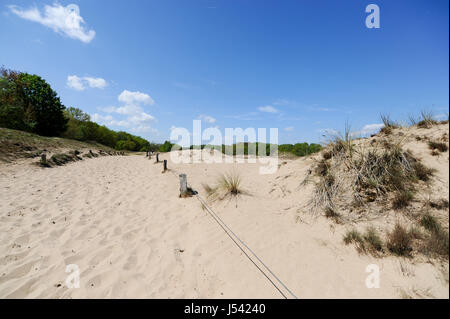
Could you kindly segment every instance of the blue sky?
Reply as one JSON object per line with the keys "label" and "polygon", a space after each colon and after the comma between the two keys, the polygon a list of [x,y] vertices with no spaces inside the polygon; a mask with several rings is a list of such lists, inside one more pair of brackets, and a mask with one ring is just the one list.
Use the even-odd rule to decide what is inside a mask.
{"label": "blue sky", "polygon": [[[368,132],[380,124],[379,113],[389,113],[393,119],[407,120],[409,114],[417,114],[423,109],[431,110],[438,116],[447,116],[449,103],[449,1],[410,0],[382,1],[375,0],[317,1],[310,0],[256,1],[243,0],[155,1],[128,0],[124,1],[28,1],[0,0],[0,64],[9,68],[40,75],[47,80],[58,93],[66,106],[78,107],[92,115],[95,120],[115,130],[123,130],[160,142],[169,138],[171,126],[181,126],[192,130],[192,119],[202,119],[203,127],[216,126],[222,130],[227,127],[278,127],[280,143],[321,142],[325,131],[342,130],[347,120],[354,131]],[[372,2],[380,7],[380,29],[367,29],[365,7]]]}

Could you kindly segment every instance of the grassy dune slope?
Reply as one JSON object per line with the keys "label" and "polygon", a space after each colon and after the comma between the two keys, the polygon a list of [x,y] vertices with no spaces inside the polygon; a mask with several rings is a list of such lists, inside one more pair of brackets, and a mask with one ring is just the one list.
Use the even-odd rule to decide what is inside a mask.
{"label": "grassy dune slope", "polygon": [[115,150],[103,145],[93,142],[83,142],[74,140],[55,137],[46,137],[22,131],[0,128],[0,162],[10,163],[20,159],[33,158],[38,157],[43,153],[52,153],[54,154],[77,150],[81,152],[91,150],[94,152],[101,150],[108,152],[113,152]]}

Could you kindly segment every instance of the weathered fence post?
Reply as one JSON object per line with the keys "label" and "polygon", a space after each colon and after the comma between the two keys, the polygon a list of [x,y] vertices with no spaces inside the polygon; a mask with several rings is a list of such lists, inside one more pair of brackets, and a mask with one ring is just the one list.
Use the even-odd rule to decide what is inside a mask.
{"label": "weathered fence post", "polygon": [[92,150],[89,150],[89,154],[94,157],[94,152],[93,154]]}
{"label": "weathered fence post", "polygon": [[159,153],[156,153],[156,162],[159,163]]}
{"label": "weathered fence post", "polygon": [[164,170],[162,171],[166,172],[167,170],[167,160],[164,160],[163,163]]}
{"label": "weathered fence post", "polygon": [[44,165],[48,165],[47,164],[46,154],[42,154],[41,157],[41,159],[40,164],[46,166]]}
{"label": "weathered fence post", "polygon": [[147,150],[146,152],[146,157],[150,156],[149,155],[149,152]]}
{"label": "weathered fence post", "polygon": [[187,182],[187,178],[186,174],[181,174],[179,175],[180,183],[180,197],[186,197],[188,194]]}
{"label": "weathered fence post", "polygon": [[152,153],[153,152],[149,152],[149,159],[151,159]]}

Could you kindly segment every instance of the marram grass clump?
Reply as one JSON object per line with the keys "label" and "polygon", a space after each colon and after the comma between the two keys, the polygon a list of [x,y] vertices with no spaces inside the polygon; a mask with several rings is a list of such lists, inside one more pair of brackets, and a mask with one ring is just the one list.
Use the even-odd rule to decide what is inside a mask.
{"label": "marram grass clump", "polygon": [[214,187],[212,187],[206,184],[203,184],[203,187],[207,194],[210,201],[222,200],[226,198],[235,197],[241,194],[249,194],[241,187],[242,179],[239,173],[232,171],[234,172],[222,174],[218,179]]}
{"label": "marram grass clump", "polygon": [[[391,143],[384,139],[374,142],[369,145],[361,143],[356,147],[347,133],[345,138],[336,138],[323,152],[322,159],[318,161],[315,171],[319,179],[316,184],[315,195],[311,203],[315,210],[323,210],[329,207],[350,209],[359,207],[367,212],[367,204],[377,201],[383,204],[390,203],[393,209],[405,209],[413,201],[416,190],[416,184],[429,181],[434,171],[425,166],[407,150],[403,150],[400,143]],[[353,202],[355,207],[349,207],[347,202]],[[342,215],[344,219],[351,216]]]}

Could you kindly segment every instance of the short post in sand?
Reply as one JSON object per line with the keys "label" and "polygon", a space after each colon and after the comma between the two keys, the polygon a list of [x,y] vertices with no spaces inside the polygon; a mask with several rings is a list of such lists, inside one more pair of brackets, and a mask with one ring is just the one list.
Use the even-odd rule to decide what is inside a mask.
{"label": "short post in sand", "polygon": [[149,152],[147,150],[146,152],[146,157],[150,156],[149,155]]}
{"label": "short post in sand", "polygon": [[159,163],[159,153],[156,153],[156,163]]}
{"label": "short post in sand", "polygon": [[167,170],[167,160],[165,160],[163,161],[163,165],[164,169],[163,172],[166,172]]}
{"label": "short post in sand", "polygon": [[47,164],[46,154],[42,154],[41,157],[41,159],[40,164],[46,166],[44,165],[48,165]]}
{"label": "short post in sand", "polygon": [[148,156],[151,161],[152,153],[152,152],[149,152],[149,156]]}
{"label": "short post in sand", "polygon": [[180,183],[180,197],[185,197],[189,195],[188,193],[187,182],[187,178],[186,174],[181,174],[179,175]]}

